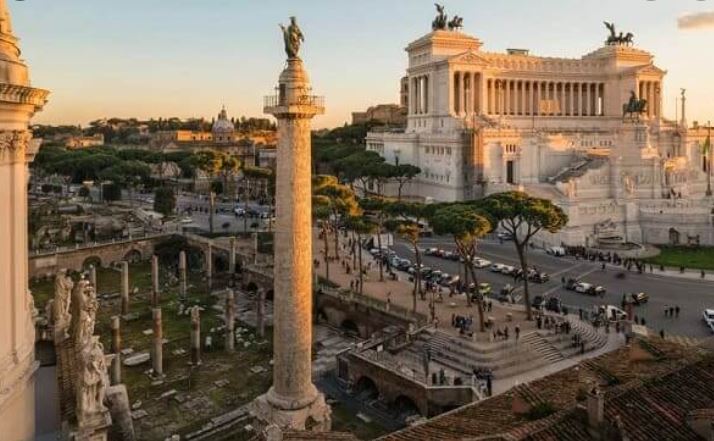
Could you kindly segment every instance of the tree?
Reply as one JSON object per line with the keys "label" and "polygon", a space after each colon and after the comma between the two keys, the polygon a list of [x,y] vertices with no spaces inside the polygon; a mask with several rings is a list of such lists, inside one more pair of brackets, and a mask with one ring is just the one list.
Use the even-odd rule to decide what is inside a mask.
{"label": "tree", "polygon": [[544,230],[554,233],[563,228],[568,223],[568,217],[561,208],[553,204],[550,200],[532,197],[523,192],[511,191],[503,193],[494,194],[479,202],[479,205],[483,207],[506,232],[512,235],[514,244],[518,254],[522,272],[524,288],[524,298],[526,305],[527,319],[532,321],[532,313],[529,293],[528,274],[527,248],[532,237],[540,231]]}
{"label": "tree", "polygon": [[388,224],[388,229],[395,232],[401,237],[412,245],[415,258],[415,263],[417,270],[414,275],[413,298],[413,311],[416,312],[417,306],[417,295],[421,290],[421,272],[418,270],[421,268],[422,256],[421,251],[418,245],[421,235],[421,230],[420,223],[422,222],[432,214],[436,205],[427,205],[419,203],[405,203],[397,201],[389,203],[385,208],[392,220]]}
{"label": "tree", "polygon": [[[437,235],[450,234],[453,238],[458,252],[465,264],[465,275],[469,274],[475,286],[479,318],[480,332],[485,330],[483,314],[483,300],[479,291],[479,285],[473,265],[476,251],[477,241],[488,233],[491,229],[491,225],[488,219],[473,206],[462,204],[450,204],[437,209],[431,217],[430,222]],[[472,306],[471,292],[467,277],[465,277],[467,302],[468,306]]]}
{"label": "tree", "polygon": [[[334,235],[335,258],[339,258],[339,230],[340,222],[343,217],[361,215],[361,211],[354,193],[348,186],[340,184],[336,177],[327,175],[318,175],[313,178],[313,203],[319,210],[327,210],[330,214],[322,221],[330,224],[329,228]],[[325,261],[327,265],[329,253],[326,247],[325,252]]]}
{"label": "tree", "polygon": [[[359,216],[350,216],[345,219],[345,226],[356,234],[357,238],[357,243],[361,245],[363,236],[366,235],[372,234],[376,231],[377,225]],[[358,265],[355,269],[358,271],[359,283],[359,294],[363,294],[363,273],[362,246],[358,246]]]}
{"label": "tree", "polygon": [[399,164],[395,166],[395,170],[391,177],[398,183],[398,194],[397,199],[401,202],[402,190],[404,185],[411,181],[415,177],[421,173],[421,169],[419,167],[409,164]]}
{"label": "tree", "polygon": [[215,180],[210,183],[210,191],[218,195],[220,195],[224,193],[224,189],[225,189],[223,182],[219,180]]}
{"label": "tree", "polygon": [[154,202],[154,211],[158,212],[168,217],[174,212],[176,205],[176,201],[175,194],[172,188],[168,187],[159,187],[155,189]]}
{"label": "tree", "polygon": [[[376,226],[375,231],[377,235],[377,245],[381,256],[382,250],[382,236],[384,229],[384,224],[388,214],[386,209],[389,202],[385,199],[380,197],[363,198],[358,203],[363,210],[370,211],[376,220]],[[378,262],[379,266],[379,280],[384,282],[383,271],[383,267],[384,261],[381,257]]]}

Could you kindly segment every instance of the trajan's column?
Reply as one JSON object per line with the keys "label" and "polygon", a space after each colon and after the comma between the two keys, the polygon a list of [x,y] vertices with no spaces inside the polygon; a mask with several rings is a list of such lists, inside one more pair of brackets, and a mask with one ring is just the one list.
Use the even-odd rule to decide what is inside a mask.
{"label": "trajan's column", "polygon": [[6,0],[0,0],[0,207],[3,211],[0,215],[0,439],[16,441],[34,440],[35,419],[34,376],[37,366],[34,356],[34,331],[33,316],[34,306],[28,289],[27,186],[27,164],[31,162],[39,147],[39,140],[33,141],[28,127],[31,116],[45,104],[48,91],[30,88],[28,69],[21,59],[17,40],[13,34],[10,16]]}
{"label": "trajan's column", "polygon": [[288,59],[286,67],[280,76],[277,96],[265,97],[265,112],[274,115],[278,122],[277,170],[276,179],[276,209],[274,287],[274,352],[273,385],[268,392],[254,402],[254,412],[259,419],[280,429],[323,431],[330,430],[330,408],[311,380],[312,315],[311,150],[311,119],[316,115],[324,113],[322,98],[310,95],[311,90],[308,77],[298,53],[303,36],[293,16],[288,27],[282,27]]}

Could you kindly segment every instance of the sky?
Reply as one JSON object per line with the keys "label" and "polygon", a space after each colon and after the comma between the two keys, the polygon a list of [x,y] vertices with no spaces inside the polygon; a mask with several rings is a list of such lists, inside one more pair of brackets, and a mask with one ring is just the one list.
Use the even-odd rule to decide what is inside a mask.
{"label": "sky", "polygon": [[[214,117],[224,104],[230,116],[262,116],[262,96],[272,93],[285,60],[279,24],[295,14],[306,38],[301,55],[310,74],[314,92],[326,97],[326,115],[315,118],[314,127],[334,127],[350,120],[350,114],[376,104],[398,102],[399,79],[405,72],[407,61],[404,49],[408,43],[428,33],[435,13],[431,0],[9,0],[15,34],[19,37],[23,57],[30,66],[33,86],[51,90],[48,105],[33,121],[37,123],[86,125],[91,120],[108,117]],[[533,55],[577,58],[600,47],[608,34],[602,21],[615,22],[619,31],[634,32],[636,46],[655,54],[655,64],[669,72],[665,79],[665,115],[673,118],[680,87],[686,88],[688,121],[714,119],[714,0],[442,0],[449,15],[464,16],[464,31],[481,39],[487,51],[503,51],[507,48],[528,48]]]}

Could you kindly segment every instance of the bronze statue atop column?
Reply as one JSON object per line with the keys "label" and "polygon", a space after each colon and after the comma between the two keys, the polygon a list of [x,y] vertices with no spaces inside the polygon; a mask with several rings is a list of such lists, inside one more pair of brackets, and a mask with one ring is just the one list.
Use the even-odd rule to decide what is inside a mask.
{"label": "bronze statue atop column", "polygon": [[296,17],[292,16],[290,19],[290,24],[286,27],[280,23],[279,25],[282,30],[284,39],[285,51],[289,59],[299,58],[298,55],[300,48],[301,42],[304,42],[304,36],[296,21]]}

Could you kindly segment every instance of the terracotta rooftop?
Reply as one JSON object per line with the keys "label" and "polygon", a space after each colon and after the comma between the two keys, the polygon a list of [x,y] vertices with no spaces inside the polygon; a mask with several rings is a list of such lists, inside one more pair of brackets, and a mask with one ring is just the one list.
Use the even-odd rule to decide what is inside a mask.
{"label": "terracotta rooftop", "polygon": [[359,441],[356,437],[350,433],[336,432],[305,432],[293,431],[283,433],[283,441]]}
{"label": "terracotta rooftop", "polygon": [[657,339],[638,339],[630,345],[529,383],[520,385],[503,394],[465,406],[422,423],[382,437],[379,441],[449,441],[492,440],[577,441],[593,439],[587,429],[587,415],[584,407],[587,391],[596,385],[605,393],[605,421],[609,430],[625,436],[632,441],[664,439],[671,440],[701,440],[686,424],[688,414],[707,415],[707,409],[714,409],[714,355]]}

